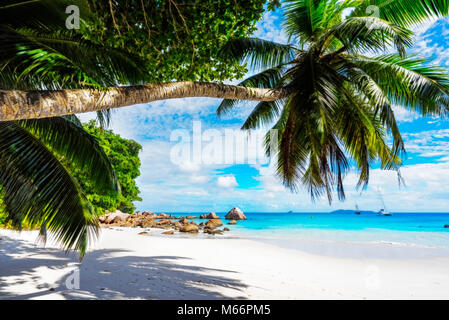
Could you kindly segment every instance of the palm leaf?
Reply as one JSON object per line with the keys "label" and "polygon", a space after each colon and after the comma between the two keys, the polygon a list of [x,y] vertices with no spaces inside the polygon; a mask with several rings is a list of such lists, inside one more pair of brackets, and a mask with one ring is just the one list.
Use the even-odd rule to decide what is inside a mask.
{"label": "palm leaf", "polygon": [[449,76],[446,70],[441,68],[428,65],[428,61],[412,56],[402,58],[397,55],[386,55],[373,58],[365,57],[360,55],[353,58],[352,62],[361,69],[373,79],[385,93],[392,103],[404,106],[425,115],[432,115],[439,116],[447,114],[449,103]]}
{"label": "palm leaf", "polygon": [[352,16],[356,16],[377,15],[381,18],[401,26],[408,27],[414,26],[434,18],[443,17],[449,14],[449,0],[394,0],[390,1],[380,0],[360,0],[358,6],[353,6],[357,9],[353,12]]}
{"label": "palm leaf", "polygon": [[317,39],[323,32],[327,31],[329,27],[341,22],[344,10],[356,6],[359,2],[355,0],[348,0],[344,1],[338,0],[329,0],[325,1],[321,0],[285,0],[283,6],[284,19],[283,26],[290,38],[295,38],[302,46]]}
{"label": "palm leaf", "polygon": [[387,21],[374,17],[353,17],[345,20],[331,27],[321,38],[316,41],[317,45],[322,45],[331,37],[335,37],[341,42],[343,47],[348,51],[358,52],[363,51],[368,51],[375,52],[381,50],[385,50],[392,45],[396,46],[397,50],[401,55],[405,55],[405,48],[412,46],[412,32],[406,29],[397,26]]}
{"label": "palm leaf", "polygon": [[367,74],[362,70],[351,66],[344,71],[347,75],[350,81],[357,89],[357,95],[367,98],[365,103],[371,105],[375,116],[379,114],[383,125],[385,125],[387,129],[391,131],[394,139],[394,144],[393,149],[396,153],[400,152],[405,153],[405,146],[401,135],[389,100],[377,83]]}
{"label": "palm leaf", "polygon": [[243,62],[248,62],[253,70],[259,70],[277,67],[290,61],[294,58],[295,50],[292,46],[255,38],[238,38],[230,40],[222,49],[221,54],[222,58],[237,60]]}
{"label": "palm leaf", "polygon": [[358,185],[366,187],[369,181],[370,166],[378,159],[382,169],[398,171],[402,162],[395,151],[390,148],[385,142],[385,134],[383,125],[381,120],[371,106],[360,98],[356,91],[349,87],[343,91],[342,100],[339,106],[336,110],[336,126],[340,138],[346,147],[347,151],[356,162],[360,172]]}
{"label": "palm leaf", "polygon": [[65,12],[66,7],[70,5],[76,5],[80,10],[80,17],[86,17],[90,14],[87,10],[87,0],[6,0],[2,0],[0,7],[0,23],[6,25],[13,27],[43,27],[41,26],[64,28],[67,15]]}
{"label": "palm leaf", "polygon": [[86,172],[95,187],[100,191],[117,195],[119,189],[118,182],[110,162],[103,150],[94,137],[89,134],[78,124],[66,118],[60,117],[35,119],[19,121],[17,124],[28,131],[35,136],[53,151],[78,168]]}
{"label": "palm leaf", "polygon": [[[0,56],[0,69],[3,69],[0,86],[4,88],[39,89],[51,88],[56,89],[71,87],[71,88],[92,86],[98,88],[104,88],[122,83],[141,83],[146,77],[136,65],[141,59],[117,49],[95,44],[68,30],[63,31],[44,28],[40,30],[23,28],[13,29],[7,26],[0,26],[3,35],[0,39],[0,44],[4,49]],[[6,78],[5,73],[11,73],[14,75]],[[13,79],[12,83],[7,81],[8,78]]]}
{"label": "palm leaf", "polygon": [[85,254],[86,243],[94,238],[98,232],[98,225],[97,218],[77,183],[55,157],[40,141],[19,125],[13,122],[0,122],[0,184],[4,195],[3,200],[6,212],[10,219],[18,223],[24,220],[33,225],[41,225],[45,223],[47,229],[52,233],[56,240],[61,242],[67,249],[72,248],[80,251],[81,256]]}
{"label": "palm leaf", "polygon": [[273,122],[276,117],[278,116],[284,105],[286,101],[280,100],[275,101],[263,101],[258,103],[246,120],[241,129],[246,130],[255,129],[261,126],[267,125]]}

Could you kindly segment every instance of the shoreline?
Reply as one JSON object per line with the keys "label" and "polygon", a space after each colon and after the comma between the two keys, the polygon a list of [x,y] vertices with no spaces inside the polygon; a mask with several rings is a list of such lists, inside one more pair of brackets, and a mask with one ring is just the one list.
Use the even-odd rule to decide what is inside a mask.
{"label": "shoreline", "polygon": [[[449,299],[449,257],[428,256],[400,257],[395,258],[368,256],[365,247],[365,257],[341,257],[280,247],[276,245],[250,239],[209,236],[159,236],[160,229],[147,235],[137,235],[141,229],[121,227],[115,230],[103,228],[99,240],[88,251],[82,264],[78,263],[76,254],[65,252],[50,244],[45,248],[34,245],[35,231],[18,232],[0,229],[0,299]],[[68,290],[66,284],[76,266],[79,266],[80,290]],[[355,246],[345,245],[340,249],[346,252],[353,250]],[[330,251],[336,251],[333,246],[322,245]],[[377,250],[385,250],[385,245]]]}
{"label": "shoreline", "polygon": [[[109,229],[117,231],[134,230],[137,235],[141,232],[149,232],[149,236],[165,238],[190,239],[223,239],[248,240],[271,245],[281,248],[301,251],[317,255],[325,255],[333,257],[351,257],[360,259],[369,258],[382,258],[387,259],[410,258],[443,257],[449,257],[449,247],[426,245],[402,242],[346,240],[340,239],[339,240],[303,238],[291,235],[284,237],[277,237],[277,235],[266,236],[261,234],[257,231],[240,228],[231,230],[220,234],[209,234],[201,232],[192,234],[175,231],[173,235],[165,235],[164,232],[172,229],[130,227],[122,226],[104,226],[100,229]],[[396,232],[411,233],[410,231],[398,231]]]}

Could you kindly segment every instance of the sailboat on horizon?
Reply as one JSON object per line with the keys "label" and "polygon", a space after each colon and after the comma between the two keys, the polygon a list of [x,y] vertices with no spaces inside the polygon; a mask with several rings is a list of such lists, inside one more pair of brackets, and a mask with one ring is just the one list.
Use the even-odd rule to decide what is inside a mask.
{"label": "sailboat on horizon", "polygon": [[378,214],[380,216],[392,216],[392,214],[386,210],[385,202],[384,201],[382,196],[380,192],[379,193],[380,199],[382,203],[383,206],[382,207],[379,211]]}
{"label": "sailboat on horizon", "polygon": [[362,214],[361,213],[361,212],[357,204],[356,205],[356,209],[354,213],[358,215]]}
{"label": "sailboat on horizon", "polygon": [[383,208],[378,212],[379,217],[380,216],[392,216],[392,214]]}

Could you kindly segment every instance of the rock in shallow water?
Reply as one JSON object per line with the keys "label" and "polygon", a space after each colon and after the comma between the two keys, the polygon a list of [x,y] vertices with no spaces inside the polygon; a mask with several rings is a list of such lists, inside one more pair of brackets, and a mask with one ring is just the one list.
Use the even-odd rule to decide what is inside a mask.
{"label": "rock in shallow water", "polygon": [[242,210],[236,207],[235,207],[231,209],[225,217],[225,219],[232,220],[245,220],[247,219],[245,215],[243,214]]}
{"label": "rock in shallow water", "polygon": [[183,226],[179,229],[180,232],[197,233],[199,229],[199,226],[195,224],[187,224]]}
{"label": "rock in shallow water", "polygon": [[198,218],[203,219],[219,219],[219,218],[216,214],[215,212],[211,212],[208,214],[204,214],[199,216],[201,217]]}
{"label": "rock in shallow water", "polygon": [[182,218],[178,221],[182,224],[188,224],[189,222],[189,220],[185,217]]}
{"label": "rock in shallow water", "polygon": [[211,219],[206,223],[206,227],[208,227],[212,229],[219,227],[223,225],[222,221],[219,219]]}

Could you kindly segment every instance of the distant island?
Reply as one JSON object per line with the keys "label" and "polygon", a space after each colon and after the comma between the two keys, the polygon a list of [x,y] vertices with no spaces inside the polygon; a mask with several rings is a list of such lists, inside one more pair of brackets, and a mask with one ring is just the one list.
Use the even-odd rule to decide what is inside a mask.
{"label": "distant island", "polygon": [[[356,211],[354,210],[347,210],[339,209],[341,210],[336,210],[329,213],[336,214],[352,214]],[[361,214],[375,214],[378,212],[372,211],[363,211],[362,209]]]}

